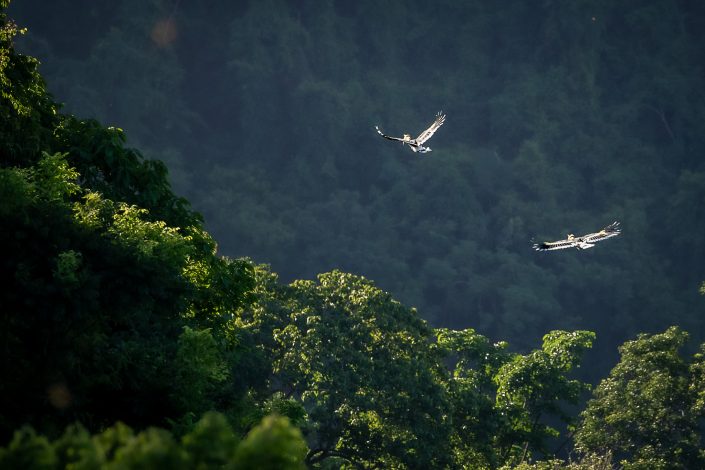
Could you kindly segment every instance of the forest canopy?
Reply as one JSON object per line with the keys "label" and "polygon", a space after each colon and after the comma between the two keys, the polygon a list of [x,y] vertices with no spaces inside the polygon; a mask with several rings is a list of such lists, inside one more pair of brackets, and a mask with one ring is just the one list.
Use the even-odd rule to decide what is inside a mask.
{"label": "forest canopy", "polygon": [[[703,468],[705,314],[705,197],[703,75],[705,5],[656,0],[630,6],[603,1],[561,3],[415,2],[217,2],[213,5],[179,1],[43,2],[0,0],[0,345],[0,467],[295,468]],[[614,219],[622,222],[623,235],[586,252],[535,253],[529,240],[550,240],[603,227]],[[441,108],[449,117],[425,157],[378,138],[374,124],[399,133],[423,129]]]}
{"label": "forest canopy", "polygon": [[[168,0],[93,2],[13,2],[10,12],[29,32],[18,39],[18,48],[39,58],[51,91],[71,113],[124,129],[133,147],[168,164],[172,184],[202,215],[222,254],[267,263],[288,282],[335,269],[361,274],[415,308],[436,327],[473,328],[493,338],[505,339],[528,351],[550,328],[587,329],[597,332],[604,347],[591,353],[595,379],[609,370],[619,344],[643,331],[658,332],[677,322],[699,341],[705,339],[701,318],[705,309],[697,291],[705,278],[705,225],[703,159],[705,98],[702,93],[705,11],[699,2],[657,0],[628,5],[610,1],[536,2],[384,2],[285,1],[197,3]],[[626,235],[606,249],[549,256],[530,252],[531,240],[551,240],[596,229],[619,220]],[[393,145],[383,145],[373,126],[398,134],[422,130],[440,109],[449,116],[434,140],[434,152],[420,159]]]}

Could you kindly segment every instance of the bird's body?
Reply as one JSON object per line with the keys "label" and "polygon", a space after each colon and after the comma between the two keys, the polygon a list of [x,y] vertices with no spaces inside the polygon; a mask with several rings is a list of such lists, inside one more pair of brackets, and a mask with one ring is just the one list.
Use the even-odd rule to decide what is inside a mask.
{"label": "bird's body", "polygon": [[375,127],[379,135],[386,139],[400,142],[404,145],[408,145],[413,152],[426,153],[433,151],[430,147],[425,147],[423,144],[432,137],[435,132],[442,126],[445,120],[445,115],[440,112],[437,115],[435,120],[427,130],[423,131],[417,138],[412,139],[410,134],[404,134],[403,137],[395,137],[384,134],[377,125]]}
{"label": "bird's body", "polygon": [[550,242],[534,243],[533,248],[538,251],[547,251],[564,249],[569,248],[575,248],[581,250],[592,248],[596,242],[602,241],[620,234],[619,222],[615,221],[598,232],[587,234],[579,237],[569,234],[567,239]]}

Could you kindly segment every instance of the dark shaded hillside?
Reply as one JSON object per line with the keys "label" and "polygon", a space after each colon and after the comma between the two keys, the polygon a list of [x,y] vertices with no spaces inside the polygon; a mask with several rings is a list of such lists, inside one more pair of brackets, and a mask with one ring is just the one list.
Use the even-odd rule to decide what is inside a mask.
{"label": "dark shaded hillside", "polygon": [[[221,2],[207,7],[188,2],[124,1],[117,5],[89,2],[77,14],[74,1],[52,2],[52,22],[40,2],[16,2],[10,12],[31,30],[19,44],[40,58],[52,92],[72,111],[126,128],[133,144],[169,164],[177,190],[186,195],[203,214],[224,255],[247,256],[269,263],[287,281],[335,268],[367,275],[439,326],[478,328],[482,332],[527,348],[551,328],[586,328],[598,332],[600,356],[637,331],[658,331],[675,321],[701,340],[705,335],[697,289],[705,274],[705,201],[703,68],[705,8],[697,2],[655,0],[629,5],[605,1],[555,2],[435,2]],[[614,220],[621,220],[625,235],[587,252],[533,253],[529,239],[550,239],[595,230]],[[447,123],[432,140],[433,153],[422,157],[378,138],[375,123],[391,133],[422,130],[440,108],[448,114]],[[596,358],[604,372],[613,358]]]}

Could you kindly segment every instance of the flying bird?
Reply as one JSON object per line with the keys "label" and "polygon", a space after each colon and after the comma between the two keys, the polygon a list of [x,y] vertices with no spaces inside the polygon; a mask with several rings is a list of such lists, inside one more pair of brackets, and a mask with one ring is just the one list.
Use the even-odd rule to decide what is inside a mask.
{"label": "flying bird", "polygon": [[402,145],[408,145],[413,152],[425,153],[433,151],[430,147],[423,146],[423,144],[431,138],[434,134],[444,123],[446,116],[442,112],[438,112],[434,121],[429,128],[424,131],[416,138],[412,139],[410,134],[404,134],[402,138],[385,135],[376,125],[375,127],[379,135],[386,139],[402,142]]}
{"label": "flying bird", "polygon": [[572,234],[568,235],[567,239],[550,242],[534,243],[533,248],[538,251],[544,251],[557,250],[575,247],[580,250],[593,247],[595,243],[619,235],[621,231],[619,222],[615,221],[598,232],[592,233],[577,237]]}

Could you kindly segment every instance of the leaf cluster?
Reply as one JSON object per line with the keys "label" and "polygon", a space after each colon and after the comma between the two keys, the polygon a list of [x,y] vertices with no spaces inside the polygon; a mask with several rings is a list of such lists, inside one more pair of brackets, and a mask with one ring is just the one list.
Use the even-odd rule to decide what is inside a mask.
{"label": "leaf cluster", "polygon": [[150,428],[137,433],[123,423],[118,423],[92,436],[82,425],[70,426],[57,440],[51,441],[28,427],[17,430],[6,448],[0,448],[0,468],[81,469],[100,468],[111,469],[138,468],[203,469],[217,468],[226,469],[243,469],[274,468],[290,470],[304,469],[303,459],[306,452],[306,445],[299,431],[289,423],[288,419],[275,415],[268,416],[241,440],[237,436],[223,414],[211,412],[204,415],[189,433],[179,439],[167,431],[159,428]]}

